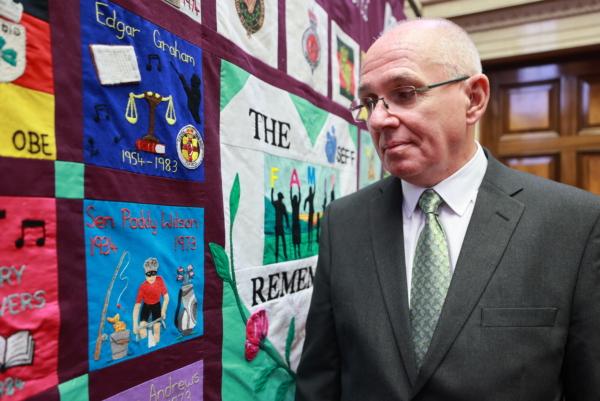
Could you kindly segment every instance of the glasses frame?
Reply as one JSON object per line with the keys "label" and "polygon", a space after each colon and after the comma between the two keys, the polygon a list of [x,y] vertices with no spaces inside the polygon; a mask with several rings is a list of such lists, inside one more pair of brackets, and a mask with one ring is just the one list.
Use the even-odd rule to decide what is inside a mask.
{"label": "glasses frame", "polygon": [[[385,100],[384,96],[376,98],[370,99],[369,103],[373,106],[370,107],[365,104],[361,104],[349,107],[349,111],[351,112],[353,119],[357,122],[368,122],[379,101],[381,100],[386,110],[389,110],[390,106]],[[408,85],[404,86],[401,86],[395,89],[404,88],[412,88],[415,94],[419,94],[424,93],[434,88],[454,83],[460,82],[466,80],[471,77],[467,75],[463,75],[458,77],[440,82],[435,83],[420,87],[416,87]],[[364,107],[367,111],[368,116],[365,120],[354,117],[355,111],[363,108]]]}

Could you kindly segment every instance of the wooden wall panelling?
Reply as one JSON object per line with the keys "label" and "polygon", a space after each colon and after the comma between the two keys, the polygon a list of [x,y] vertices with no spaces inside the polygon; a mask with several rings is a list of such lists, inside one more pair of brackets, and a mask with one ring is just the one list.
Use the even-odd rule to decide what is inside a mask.
{"label": "wooden wall panelling", "polygon": [[550,155],[546,156],[524,157],[507,158],[503,160],[507,165],[517,170],[529,173],[553,180],[557,180],[559,177],[559,164],[558,155]]}
{"label": "wooden wall panelling", "polygon": [[589,191],[600,195],[600,152],[586,152],[579,154],[579,161],[580,173],[578,186]]}
{"label": "wooden wall panelling", "polygon": [[600,134],[600,75],[593,76],[579,77],[579,104],[578,113],[579,117],[578,122],[578,134],[582,135],[591,134]]}
{"label": "wooden wall panelling", "polygon": [[600,157],[600,73],[600,58],[582,54],[580,58],[571,58],[562,62],[555,62],[539,65],[494,67],[493,71],[486,71],[490,79],[492,93],[488,110],[480,126],[480,142],[502,161],[513,168],[593,191],[600,191]]}

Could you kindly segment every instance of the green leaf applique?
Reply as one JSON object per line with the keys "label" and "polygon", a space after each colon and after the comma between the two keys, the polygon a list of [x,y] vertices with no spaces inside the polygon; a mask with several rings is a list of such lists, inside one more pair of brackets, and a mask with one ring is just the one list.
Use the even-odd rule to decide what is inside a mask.
{"label": "green leaf applique", "polygon": [[225,282],[231,283],[231,279],[229,265],[229,260],[222,246],[211,242],[209,246],[213,259],[218,276]]}

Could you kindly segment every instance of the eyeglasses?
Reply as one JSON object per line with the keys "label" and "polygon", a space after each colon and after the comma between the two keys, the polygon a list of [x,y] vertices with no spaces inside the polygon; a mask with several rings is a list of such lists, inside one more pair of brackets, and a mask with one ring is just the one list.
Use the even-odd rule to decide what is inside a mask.
{"label": "eyeglasses", "polygon": [[418,94],[421,94],[434,88],[449,84],[456,83],[467,79],[470,77],[466,75],[437,83],[432,84],[418,88],[413,86],[400,86],[391,91],[386,97],[378,97],[362,99],[355,99],[352,103],[349,109],[355,121],[360,122],[367,122],[370,118],[378,102],[381,101],[386,109],[391,113],[399,112],[403,108],[409,107],[414,104]]}
{"label": "eyeglasses", "polygon": [[155,276],[157,275],[157,271],[149,271],[144,274],[148,277]]}

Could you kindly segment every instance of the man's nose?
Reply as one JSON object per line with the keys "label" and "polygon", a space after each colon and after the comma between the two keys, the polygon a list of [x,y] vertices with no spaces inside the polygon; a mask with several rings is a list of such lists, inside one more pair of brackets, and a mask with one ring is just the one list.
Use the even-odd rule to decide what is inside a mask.
{"label": "man's nose", "polygon": [[399,121],[398,120],[397,116],[391,113],[388,105],[382,97],[375,105],[371,113],[370,117],[368,121],[368,126],[375,128],[375,129],[381,127],[391,124],[395,121]]}

